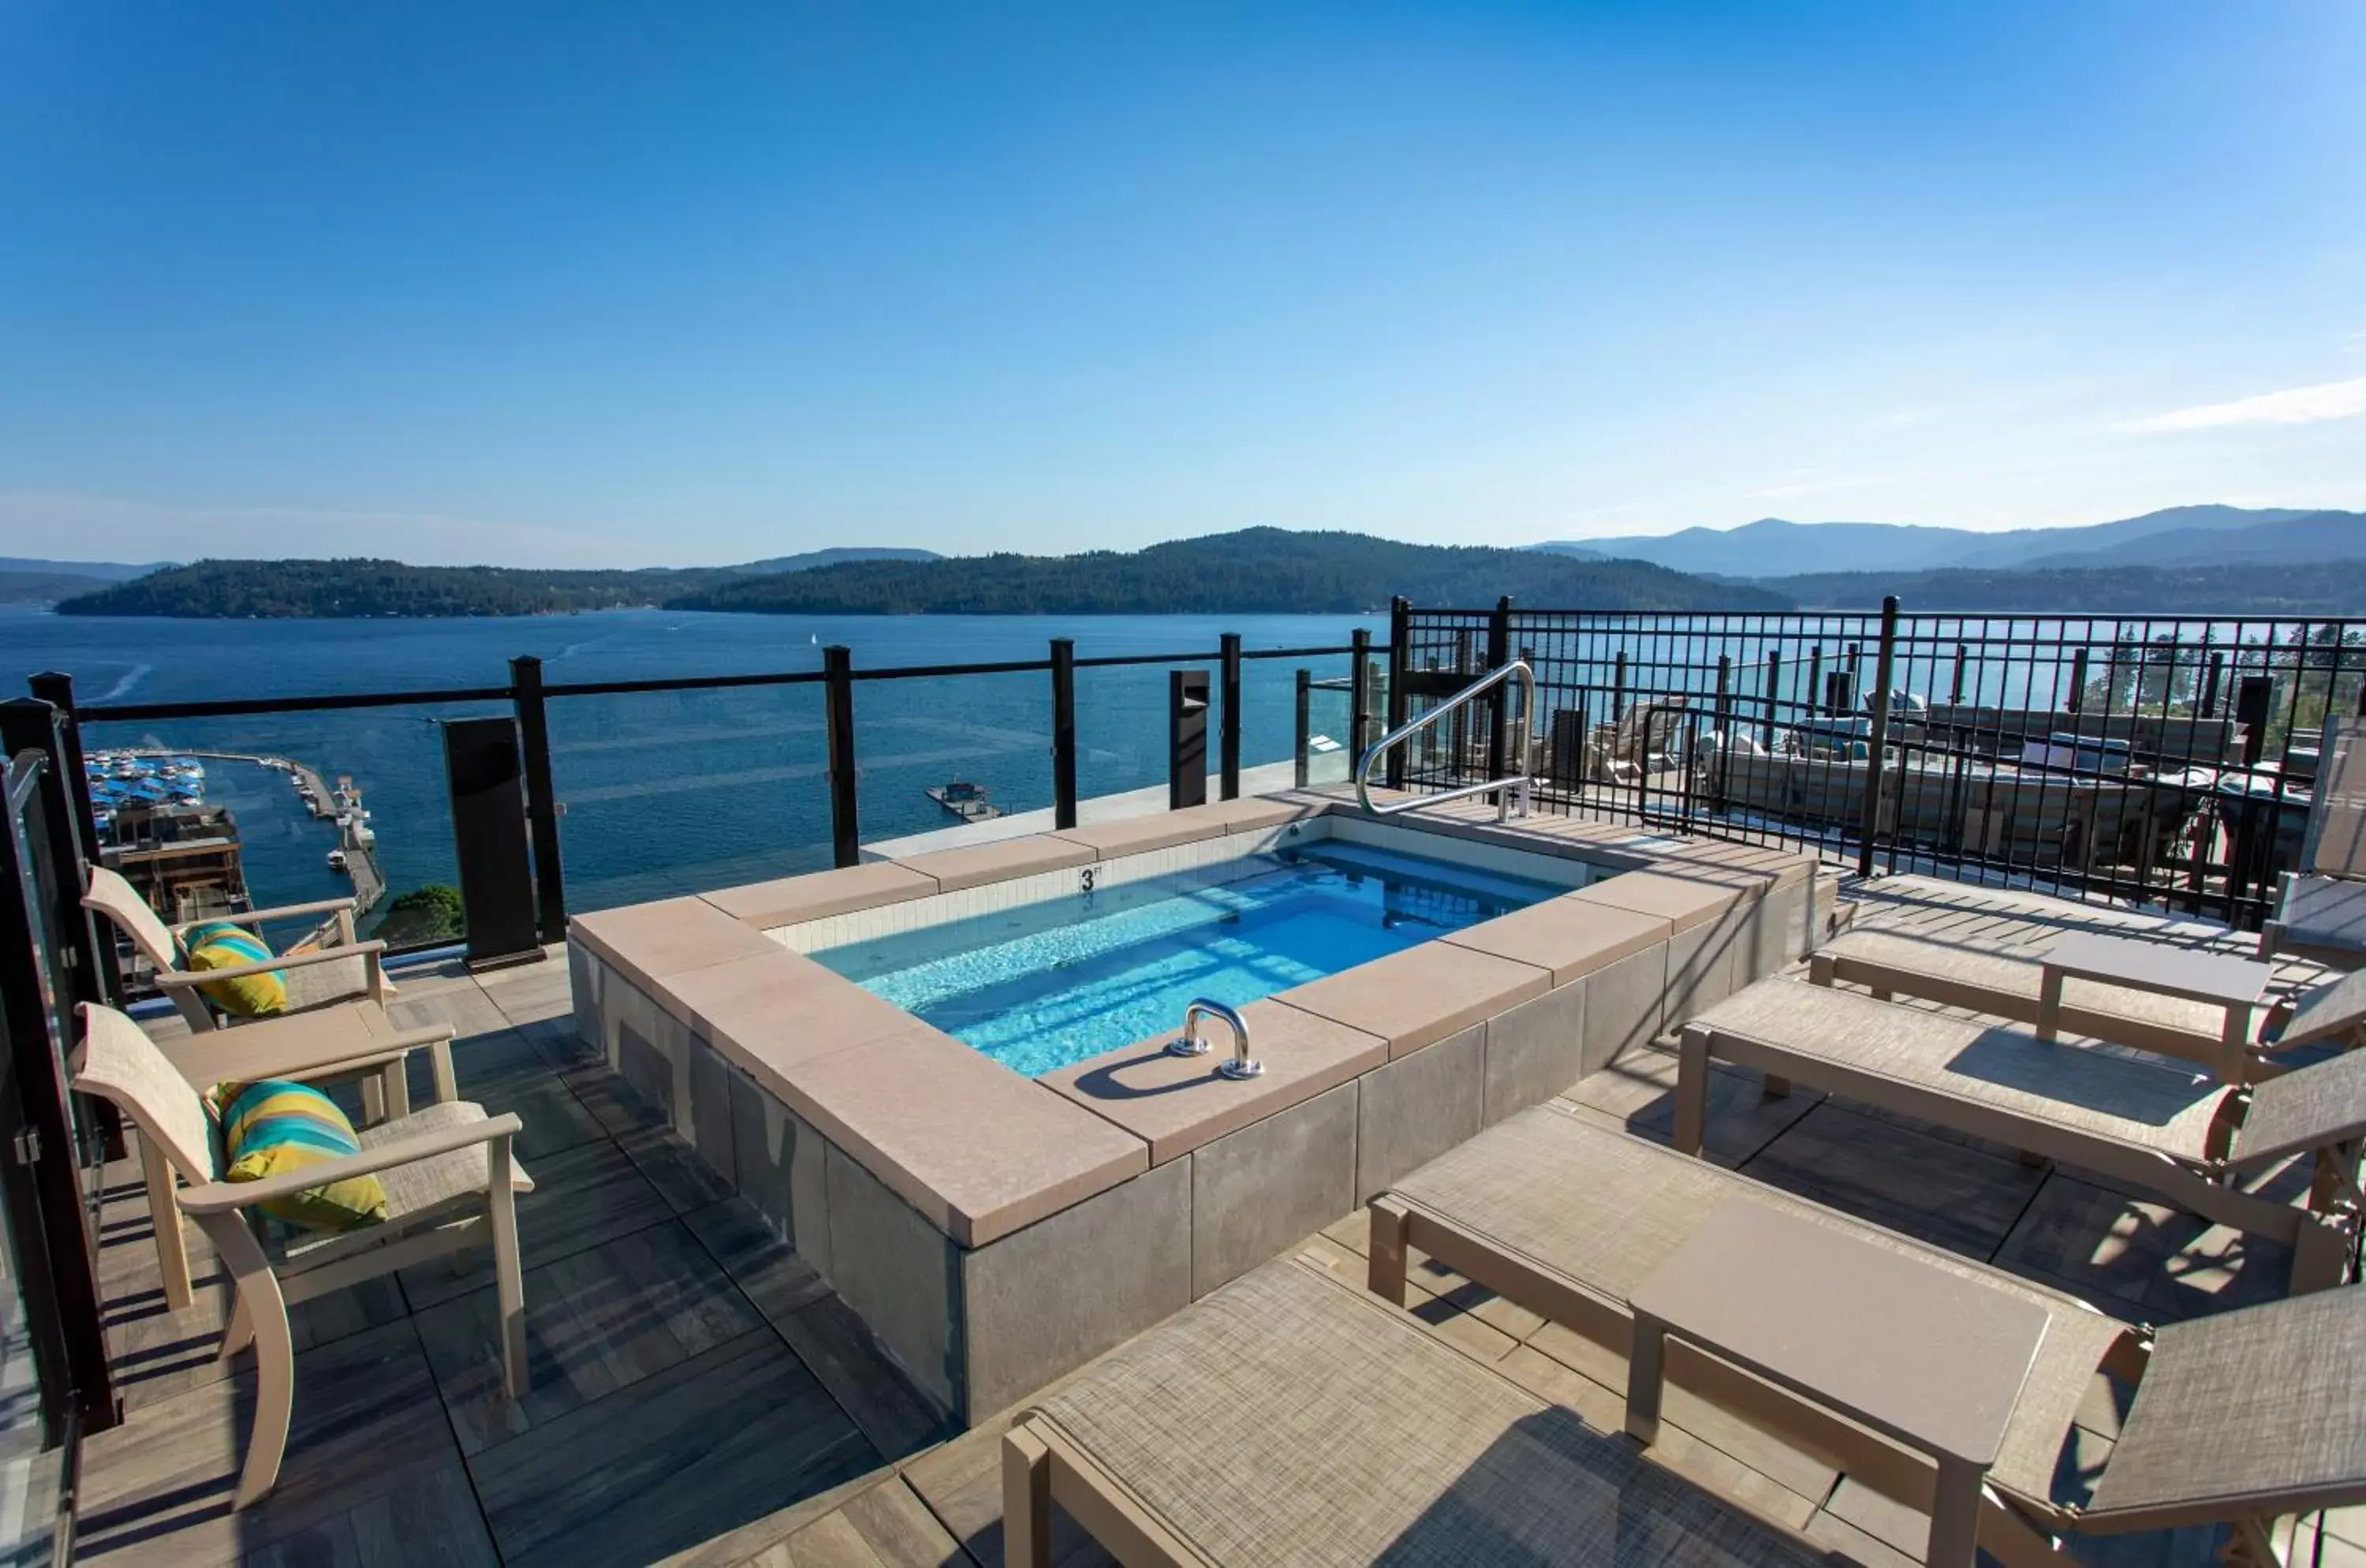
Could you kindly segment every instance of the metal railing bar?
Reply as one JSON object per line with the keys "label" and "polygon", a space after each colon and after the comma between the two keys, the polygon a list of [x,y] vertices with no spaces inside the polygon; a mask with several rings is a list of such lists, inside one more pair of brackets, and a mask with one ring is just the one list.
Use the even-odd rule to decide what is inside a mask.
{"label": "metal railing bar", "polygon": [[1132,665],[1194,663],[1215,663],[1222,656],[1220,650],[1211,649],[1202,652],[1185,652],[1141,655],[1107,655],[1078,658],[1075,662],[1078,668],[1100,668]]}
{"label": "metal railing bar", "polygon": [[[76,717],[90,723],[146,722],[454,703],[514,701],[514,688],[502,685],[421,691],[351,693],[176,703],[94,705],[79,708]],[[542,693],[548,699],[821,683],[826,679],[820,670],[551,683]],[[859,682],[1049,671],[1048,660],[855,669],[851,678]],[[1222,658],[1219,650],[1201,652],[1094,656],[1076,660],[1078,668],[1212,662]],[[1344,646],[1243,650],[1247,660],[1348,655],[1353,648]]]}
{"label": "metal railing bar", "polygon": [[[1515,660],[1474,679],[1449,697],[1391,729],[1357,761],[1355,782],[1358,807],[1369,816],[1394,815],[1424,806],[1490,793],[1497,794],[1499,816],[1528,815],[1532,788],[1531,744],[1537,694],[1536,675],[1525,660]],[[1428,733],[1439,721],[1465,710],[1476,698],[1516,678],[1522,686],[1518,758],[1510,763],[1513,772],[1465,787],[1421,795],[1409,800],[1377,807],[1370,798],[1372,765],[1417,734]],[[1464,762],[1459,745],[1448,764],[1449,776],[1459,773]]]}
{"label": "metal railing bar", "polygon": [[1049,660],[1033,660],[959,665],[906,666],[851,670],[850,678],[856,682],[914,679],[947,678],[968,675],[1047,672],[1053,667]]}
{"label": "metal railing bar", "polygon": [[[514,698],[512,687],[502,686],[419,692],[366,693],[276,698],[222,700],[172,704],[97,705],[78,709],[76,716],[80,721],[118,723],[274,714],[316,710],[341,710],[442,703],[509,702]],[[566,688],[549,688],[552,694]]]}
{"label": "metal railing bar", "polygon": [[546,698],[577,696],[648,694],[675,691],[729,689],[766,685],[818,684],[826,678],[821,671],[698,677],[667,678],[626,681],[579,682],[546,685],[543,690]]}

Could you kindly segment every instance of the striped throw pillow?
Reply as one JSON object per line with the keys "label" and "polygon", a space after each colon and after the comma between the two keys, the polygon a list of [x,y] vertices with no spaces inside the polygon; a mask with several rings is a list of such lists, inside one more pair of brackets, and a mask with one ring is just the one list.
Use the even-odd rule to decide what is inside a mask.
{"label": "striped throw pillow", "polygon": [[[359,1153],[361,1146],[347,1118],[327,1096],[306,1085],[276,1080],[261,1080],[251,1084],[221,1086],[218,1090],[227,1156],[225,1180],[252,1182]],[[265,1213],[309,1230],[342,1231],[386,1219],[387,1195],[375,1174],[344,1179],[262,1204]]]}
{"label": "striped throw pillow", "polygon": [[[198,973],[270,961],[276,955],[261,938],[246,929],[228,922],[214,922],[190,929],[183,939],[190,972]],[[282,1013],[287,1002],[284,974],[276,971],[200,985],[197,990],[208,1000],[233,1017],[257,1017]]]}

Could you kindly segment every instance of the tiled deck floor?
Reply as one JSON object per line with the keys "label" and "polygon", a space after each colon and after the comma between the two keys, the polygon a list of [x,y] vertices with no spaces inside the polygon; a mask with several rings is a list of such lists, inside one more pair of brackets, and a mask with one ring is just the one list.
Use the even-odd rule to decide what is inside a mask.
{"label": "tiled deck floor", "polygon": [[[245,1428],[246,1363],[216,1361],[219,1290],[179,1317],[163,1312],[136,1172],[114,1172],[105,1245],[112,1329],[130,1419],[88,1444],[83,1552],[102,1562],[532,1563],[589,1568],[662,1560],[778,1567],[1000,1563],[998,1420],[950,1439],[832,1294],[573,1041],[562,963],[468,978],[454,970],[402,978],[404,1018],[453,1021],[463,1094],[525,1120],[523,1153],[539,1189],[521,1208],[533,1373],[530,1395],[513,1409],[499,1401],[484,1270],[427,1269],[299,1311],[296,1422],[278,1492],[242,1516],[227,1507]],[[1712,1101],[1711,1157],[1839,1208],[2071,1290],[2126,1319],[2157,1322],[2280,1292],[2283,1257],[2091,1178],[1809,1093],[1764,1101],[1753,1076],[1727,1071]],[[1751,1425],[1672,1390],[1661,1458],[1866,1563],[1919,1562],[1923,1521]],[[1584,1341],[1420,1259],[1414,1309],[1434,1330],[1609,1431],[1621,1427],[1622,1368]],[[1642,1136],[1665,1139],[1675,1059],[1652,1051],[1572,1088],[1565,1107]],[[2088,1562],[2199,1564],[2211,1557],[2208,1531],[2085,1543]],[[1862,888],[1865,919],[1976,931],[1982,897],[1970,889],[1944,908],[1882,897]],[[1301,1247],[1360,1289],[1364,1223],[1353,1214]],[[2366,1568],[2366,1517],[2336,1516],[2305,1547],[2325,1565]],[[2107,1454],[2115,1407],[2100,1396],[2082,1418],[2082,1454]],[[1064,1565],[1109,1561],[1072,1529],[1056,1544]]]}

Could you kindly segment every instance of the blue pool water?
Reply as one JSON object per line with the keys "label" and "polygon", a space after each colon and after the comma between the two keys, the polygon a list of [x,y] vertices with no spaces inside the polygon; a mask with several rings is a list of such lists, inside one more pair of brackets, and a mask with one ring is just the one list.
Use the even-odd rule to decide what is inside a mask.
{"label": "blue pool water", "polygon": [[1563,886],[1357,846],[1326,842],[1241,862],[1220,886],[1207,886],[1208,872],[1157,878],[813,953],[816,960],[1012,1068],[1031,1077],[1177,1028],[1187,1002],[1204,996],[1236,1007],[1565,892]]}

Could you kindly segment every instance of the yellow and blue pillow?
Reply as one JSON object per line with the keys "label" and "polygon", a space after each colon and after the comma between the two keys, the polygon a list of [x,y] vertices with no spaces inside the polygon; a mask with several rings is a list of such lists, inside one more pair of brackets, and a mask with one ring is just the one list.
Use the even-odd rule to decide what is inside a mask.
{"label": "yellow and blue pillow", "polygon": [[[224,1085],[216,1092],[222,1102],[220,1116],[227,1156],[224,1179],[232,1182],[259,1180],[358,1154],[361,1146],[348,1120],[329,1098],[306,1085],[278,1080],[261,1080],[246,1085]],[[387,1215],[387,1195],[375,1174],[333,1182],[260,1205],[266,1214],[310,1230],[340,1231],[382,1221]]]}
{"label": "yellow and blue pillow", "polygon": [[[276,956],[266,942],[251,931],[225,920],[192,927],[182,938],[191,973],[269,962]],[[284,974],[274,971],[200,985],[197,989],[209,1001],[232,1016],[248,1018],[273,1015],[284,1011],[287,1002]]]}

